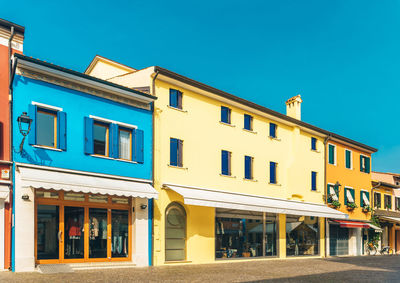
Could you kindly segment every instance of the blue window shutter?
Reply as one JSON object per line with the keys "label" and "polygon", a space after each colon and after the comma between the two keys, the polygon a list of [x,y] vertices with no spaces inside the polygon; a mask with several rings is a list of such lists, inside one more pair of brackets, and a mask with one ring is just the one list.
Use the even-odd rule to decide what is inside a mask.
{"label": "blue window shutter", "polygon": [[177,139],[171,138],[170,141],[170,165],[175,166],[177,166],[178,156],[178,146]]}
{"label": "blue window shutter", "polygon": [[269,132],[270,137],[272,137],[276,138],[276,124],[272,123],[270,123],[270,134]]}
{"label": "blue window shutter", "polygon": [[57,114],[57,132],[58,136],[57,138],[58,142],[57,144],[59,149],[63,150],[65,151],[67,147],[67,125],[66,112],[60,111],[58,111]]}
{"label": "blue window shutter", "polygon": [[110,125],[110,130],[109,128],[110,133],[110,137],[109,144],[111,145],[110,147],[110,151],[109,156],[113,158],[119,158],[119,128],[117,124],[113,123],[111,124]]}
{"label": "blue window shutter", "polygon": [[84,148],[85,154],[93,154],[93,146],[94,148],[93,139],[93,119],[89,118],[90,117],[86,117],[84,118],[85,128],[85,135]]}
{"label": "blue window shutter", "polygon": [[36,143],[36,120],[37,106],[35,105],[30,104],[28,109],[28,113],[29,117],[33,120],[31,124],[31,129],[28,135],[29,144],[31,145],[35,145]]}
{"label": "blue window shutter", "polygon": [[312,150],[316,150],[316,145],[317,139],[313,137],[311,139],[311,148]]}
{"label": "blue window shutter", "polygon": [[178,166],[181,167],[183,166],[183,141],[178,139],[178,144],[176,145],[178,145],[177,149],[178,157],[177,155],[178,161]]}
{"label": "blue window shutter", "polygon": [[134,147],[135,153],[135,161],[139,163],[144,163],[144,131],[139,129],[136,129],[135,132],[135,149]]}
{"label": "blue window shutter", "polygon": [[251,157],[249,156],[245,156],[245,177],[246,179],[250,179],[252,178],[251,173]]}
{"label": "blue window shutter", "polygon": [[274,162],[270,162],[270,183],[275,184],[276,182],[276,163]]}
{"label": "blue window shutter", "polygon": [[252,130],[252,116],[248,115],[249,114],[244,114],[244,129],[248,130]]}
{"label": "blue window shutter", "polygon": [[177,91],[177,108],[182,109],[182,93],[181,91]]}
{"label": "blue window shutter", "polygon": [[312,184],[312,188],[310,188],[314,191],[316,191],[316,179],[317,173],[315,172],[311,172]]}
{"label": "blue window shutter", "polygon": [[224,175],[229,175],[228,170],[228,152],[224,150],[222,150],[221,159],[221,164],[222,172],[220,172]]}
{"label": "blue window shutter", "polygon": [[176,107],[178,106],[177,99],[177,90],[174,89],[170,89],[170,98],[169,96],[170,102],[170,106],[172,107]]}

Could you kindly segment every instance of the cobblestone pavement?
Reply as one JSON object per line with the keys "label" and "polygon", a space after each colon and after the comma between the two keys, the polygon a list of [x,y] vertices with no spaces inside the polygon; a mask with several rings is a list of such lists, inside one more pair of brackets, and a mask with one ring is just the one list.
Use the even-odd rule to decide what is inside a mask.
{"label": "cobblestone pavement", "polygon": [[63,282],[76,282],[80,283],[95,282],[211,282],[325,282],[400,282],[400,256],[371,256],[369,257],[353,257],[322,259],[300,259],[278,260],[259,260],[247,262],[222,263],[202,265],[182,265],[141,268],[108,269],[98,270],[77,271],[73,273],[55,274],[25,273],[0,272],[0,282],[44,282],[48,283]]}

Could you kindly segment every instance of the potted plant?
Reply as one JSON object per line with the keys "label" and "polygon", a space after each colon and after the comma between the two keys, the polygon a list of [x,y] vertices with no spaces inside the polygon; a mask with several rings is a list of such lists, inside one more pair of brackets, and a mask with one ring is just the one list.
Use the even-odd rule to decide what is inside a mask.
{"label": "potted plant", "polygon": [[356,202],[348,202],[347,205],[346,204],[348,210],[353,210],[358,207],[355,203]]}
{"label": "potted plant", "polygon": [[330,203],[330,204],[332,207],[337,209],[340,208],[341,205],[339,201],[335,200]]}
{"label": "potted plant", "polygon": [[386,204],[386,209],[389,210],[391,209],[391,204],[389,203]]}
{"label": "potted plant", "polygon": [[367,213],[372,211],[371,207],[368,205],[362,207],[362,212]]}

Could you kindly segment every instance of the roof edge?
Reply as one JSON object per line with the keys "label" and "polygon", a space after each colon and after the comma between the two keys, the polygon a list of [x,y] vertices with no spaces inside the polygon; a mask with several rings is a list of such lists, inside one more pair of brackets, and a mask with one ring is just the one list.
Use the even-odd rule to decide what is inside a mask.
{"label": "roof edge", "polygon": [[21,34],[24,35],[25,29],[25,27],[14,23],[0,18],[0,26],[11,29],[11,27],[15,27],[14,28],[16,32]]}

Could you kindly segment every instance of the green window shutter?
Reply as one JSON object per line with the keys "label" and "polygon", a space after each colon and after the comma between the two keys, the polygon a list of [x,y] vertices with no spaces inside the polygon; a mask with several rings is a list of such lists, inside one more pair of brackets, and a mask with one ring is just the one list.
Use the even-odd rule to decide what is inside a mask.
{"label": "green window shutter", "polygon": [[355,204],[356,202],[355,195],[355,191],[356,190],[352,189],[350,191],[354,201]]}
{"label": "green window shutter", "polygon": [[349,189],[345,188],[344,193],[344,203],[346,206],[348,202],[347,195],[347,190]]}
{"label": "green window shutter", "polygon": [[360,207],[364,207],[363,193],[365,192],[361,191],[360,192]]}
{"label": "green window shutter", "polygon": [[346,168],[351,169],[351,152],[347,150],[346,151]]}
{"label": "green window shutter", "polygon": [[334,153],[335,153],[334,151],[335,149],[333,145],[329,145],[329,151],[328,149],[329,157],[329,162],[330,164],[334,164]]}
{"label": "green window shutter", "polygon": [[366,173],[370,173],[370,159],[371,158],[367,157],[365,159],[365,171]]}
{"label": "green window shutter", "polygon": [[339,201],[340,201],[339,192],[339,187],[338,186],[334,186],[334,189]]}

